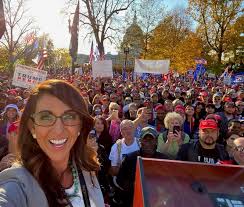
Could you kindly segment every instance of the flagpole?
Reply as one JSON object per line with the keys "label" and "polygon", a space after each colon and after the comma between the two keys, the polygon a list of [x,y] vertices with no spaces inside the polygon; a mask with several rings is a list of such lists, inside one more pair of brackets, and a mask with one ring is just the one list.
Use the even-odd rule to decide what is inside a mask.
{"label": "flagpole", "polygon": [[[79,32],[79,16],[81,13],[79,11],[79,0],[74,14],[74,16],[73,21],[71,26],[71,21],[69,17],[69,31],[71,34],[70,46],[69,51],[70,49],[70,55],[72,59],[72,66],[71,71],[72,75],[74,75],[75,67],[75,63],[77,59],[78,48]],[[70,17],[72,14],[71,12]]]}

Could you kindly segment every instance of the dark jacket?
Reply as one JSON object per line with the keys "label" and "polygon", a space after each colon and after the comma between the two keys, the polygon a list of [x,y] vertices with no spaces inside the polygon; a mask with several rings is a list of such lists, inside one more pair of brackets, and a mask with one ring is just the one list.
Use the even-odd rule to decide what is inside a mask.
{"label": "dark jacket", "polygon": [[[200,144],[199,140],[184,144],[183,144],[179,150],[178,154],[177,155],[177,160],[188,161],[194,162],[198,162],[198,156]],[[219,156],[219,160],[228,160],[230,159],[228,154],[225,150],[224,146],[217,143],[215,147],[215,148],[217,151]]]}
{"label": "dark jacket", "polygon": [[[116,181],[117,185],[124,189],[122,190],[124,191],[118,191],[118,196],[122,202],[122,206],[125,207],[130,207],[133,201],[135,176],[136,170],[137,156],[142,156],[142,155],[141,151],[137,151],[126,155],[123,160],[122,163],[120,170],[117,176]],[[163,159],[168,159],[168,157],[162,153],[156,152],[152,158]]]}

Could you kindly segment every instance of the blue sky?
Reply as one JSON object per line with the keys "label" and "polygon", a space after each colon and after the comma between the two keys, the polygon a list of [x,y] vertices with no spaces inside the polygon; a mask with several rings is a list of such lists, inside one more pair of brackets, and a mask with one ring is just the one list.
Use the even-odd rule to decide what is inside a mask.
{"label": "blue sky", "polygon": [[[29,14],[34,17],[36,21],[36,25],[40,28],[39,34],[48,33],[53,40],[54,40],[54,44],[55,48],[69,48],[69,44],[70,36],[68,30],[68,19],[60,12],[64,7],[66,0],[27,0],[27,8],[29,8]],[[187,0],[164,0],[165,4],[169,10],[177,6],[183,7],[187,7]],[[79,39],[79,52],[85,54],[89,54],[90,48],[91,43],[87,40],[83,40],[81,36]],[[107,43],[106,48],[106,52],[116,53],[115,47]]]}

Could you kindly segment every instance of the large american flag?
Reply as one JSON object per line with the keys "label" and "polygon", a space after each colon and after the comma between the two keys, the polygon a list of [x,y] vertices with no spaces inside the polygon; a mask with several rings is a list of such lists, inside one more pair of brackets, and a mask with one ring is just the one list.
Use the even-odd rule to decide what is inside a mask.
{"label": "large american flag", "polygon": [[94,59],[94,51],[93,46],[93,42],[92,40],[91,46],[89,58],[89,64],[93,64],[92,63]]}
{"label": "large american flag", "polygon": [[45,61],[48,55],[47,56],[47,52],[46,47],[43,47],[43,49],[40,53],[38,58],[37,69],[42,70],[43,70]]}

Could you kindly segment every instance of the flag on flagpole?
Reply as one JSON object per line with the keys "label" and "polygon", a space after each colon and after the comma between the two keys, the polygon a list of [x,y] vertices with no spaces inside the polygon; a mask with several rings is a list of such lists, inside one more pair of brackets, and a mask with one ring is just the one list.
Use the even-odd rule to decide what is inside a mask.
{"label": "flag on flagpole", "polygon": [[91,46],[89,60],[89,64],[93,64],[92,63],[94,59],[94,56],[93,52],[94,54],[93,42],[92,40]]}
{"label": "flag on flagpole", "polygon": [[46,43],[45,36],[44,35],[43,46],[42,50],[38,53],[38,54],[36,58],[31,61],[35,62],[37,65],[37,69],[42,70],[43,70],[45,61],[48,56],[46,47]]}
{"label": "flag on flagpole", "polygon": [[36,38],[35,32],[31,32],[31,33],[26,35],[25,40],[25,42],[29,45],[33,44]]}
{"label": "flag on flagpole", "polygon": [[123,81],[126,81],[127,79],[126,67],[125,63],[124,63],[122,71],[122,77]]}
{"label": "flag on flagpole", "polygon": [[227,66],[224,71],[221,75],[220,78],[226,77],[228,75],[229,67],[230,66]]}
{"label": "flag on flagpole", "polygon": [[6,31],[6,27],[4,13],[3,0],[0,0],[0,40],[1,38],[5,32]]}
{"label": "flag on flagpole", "polygon": [[42,70],[43,70],[45,61],[47,57],[47,52],[46,48],[43,48],[42,52],[41,50],[41,54],[38,61],[37,68],[37,69]]}
{"label": "flag on flagpole", "polygon": [[70,54],[73,59],[76,59],[77,55],[78,47],[78,40],[79,24],[79,0],[75,11],[75,12],[73,20],[72,26],[69,26],[69,27],[71,34],[70,46],[69,48]]}
{"label": "flag on flagpole", "polygon": [[94,52],[94,56],[95,60],[96,61],[100,60],[100,54],[98,48],[98,47],[97,45]]}
{"label": "flag on flagpole", "polygon": [[[38,64],[40,56],[40,53],[38,52],[35,58],[31,60],[36,64]],[[38,50],[39,44],[39,42],[37,38],[36,39],[34,43],[33,49],[36,50]]]}

